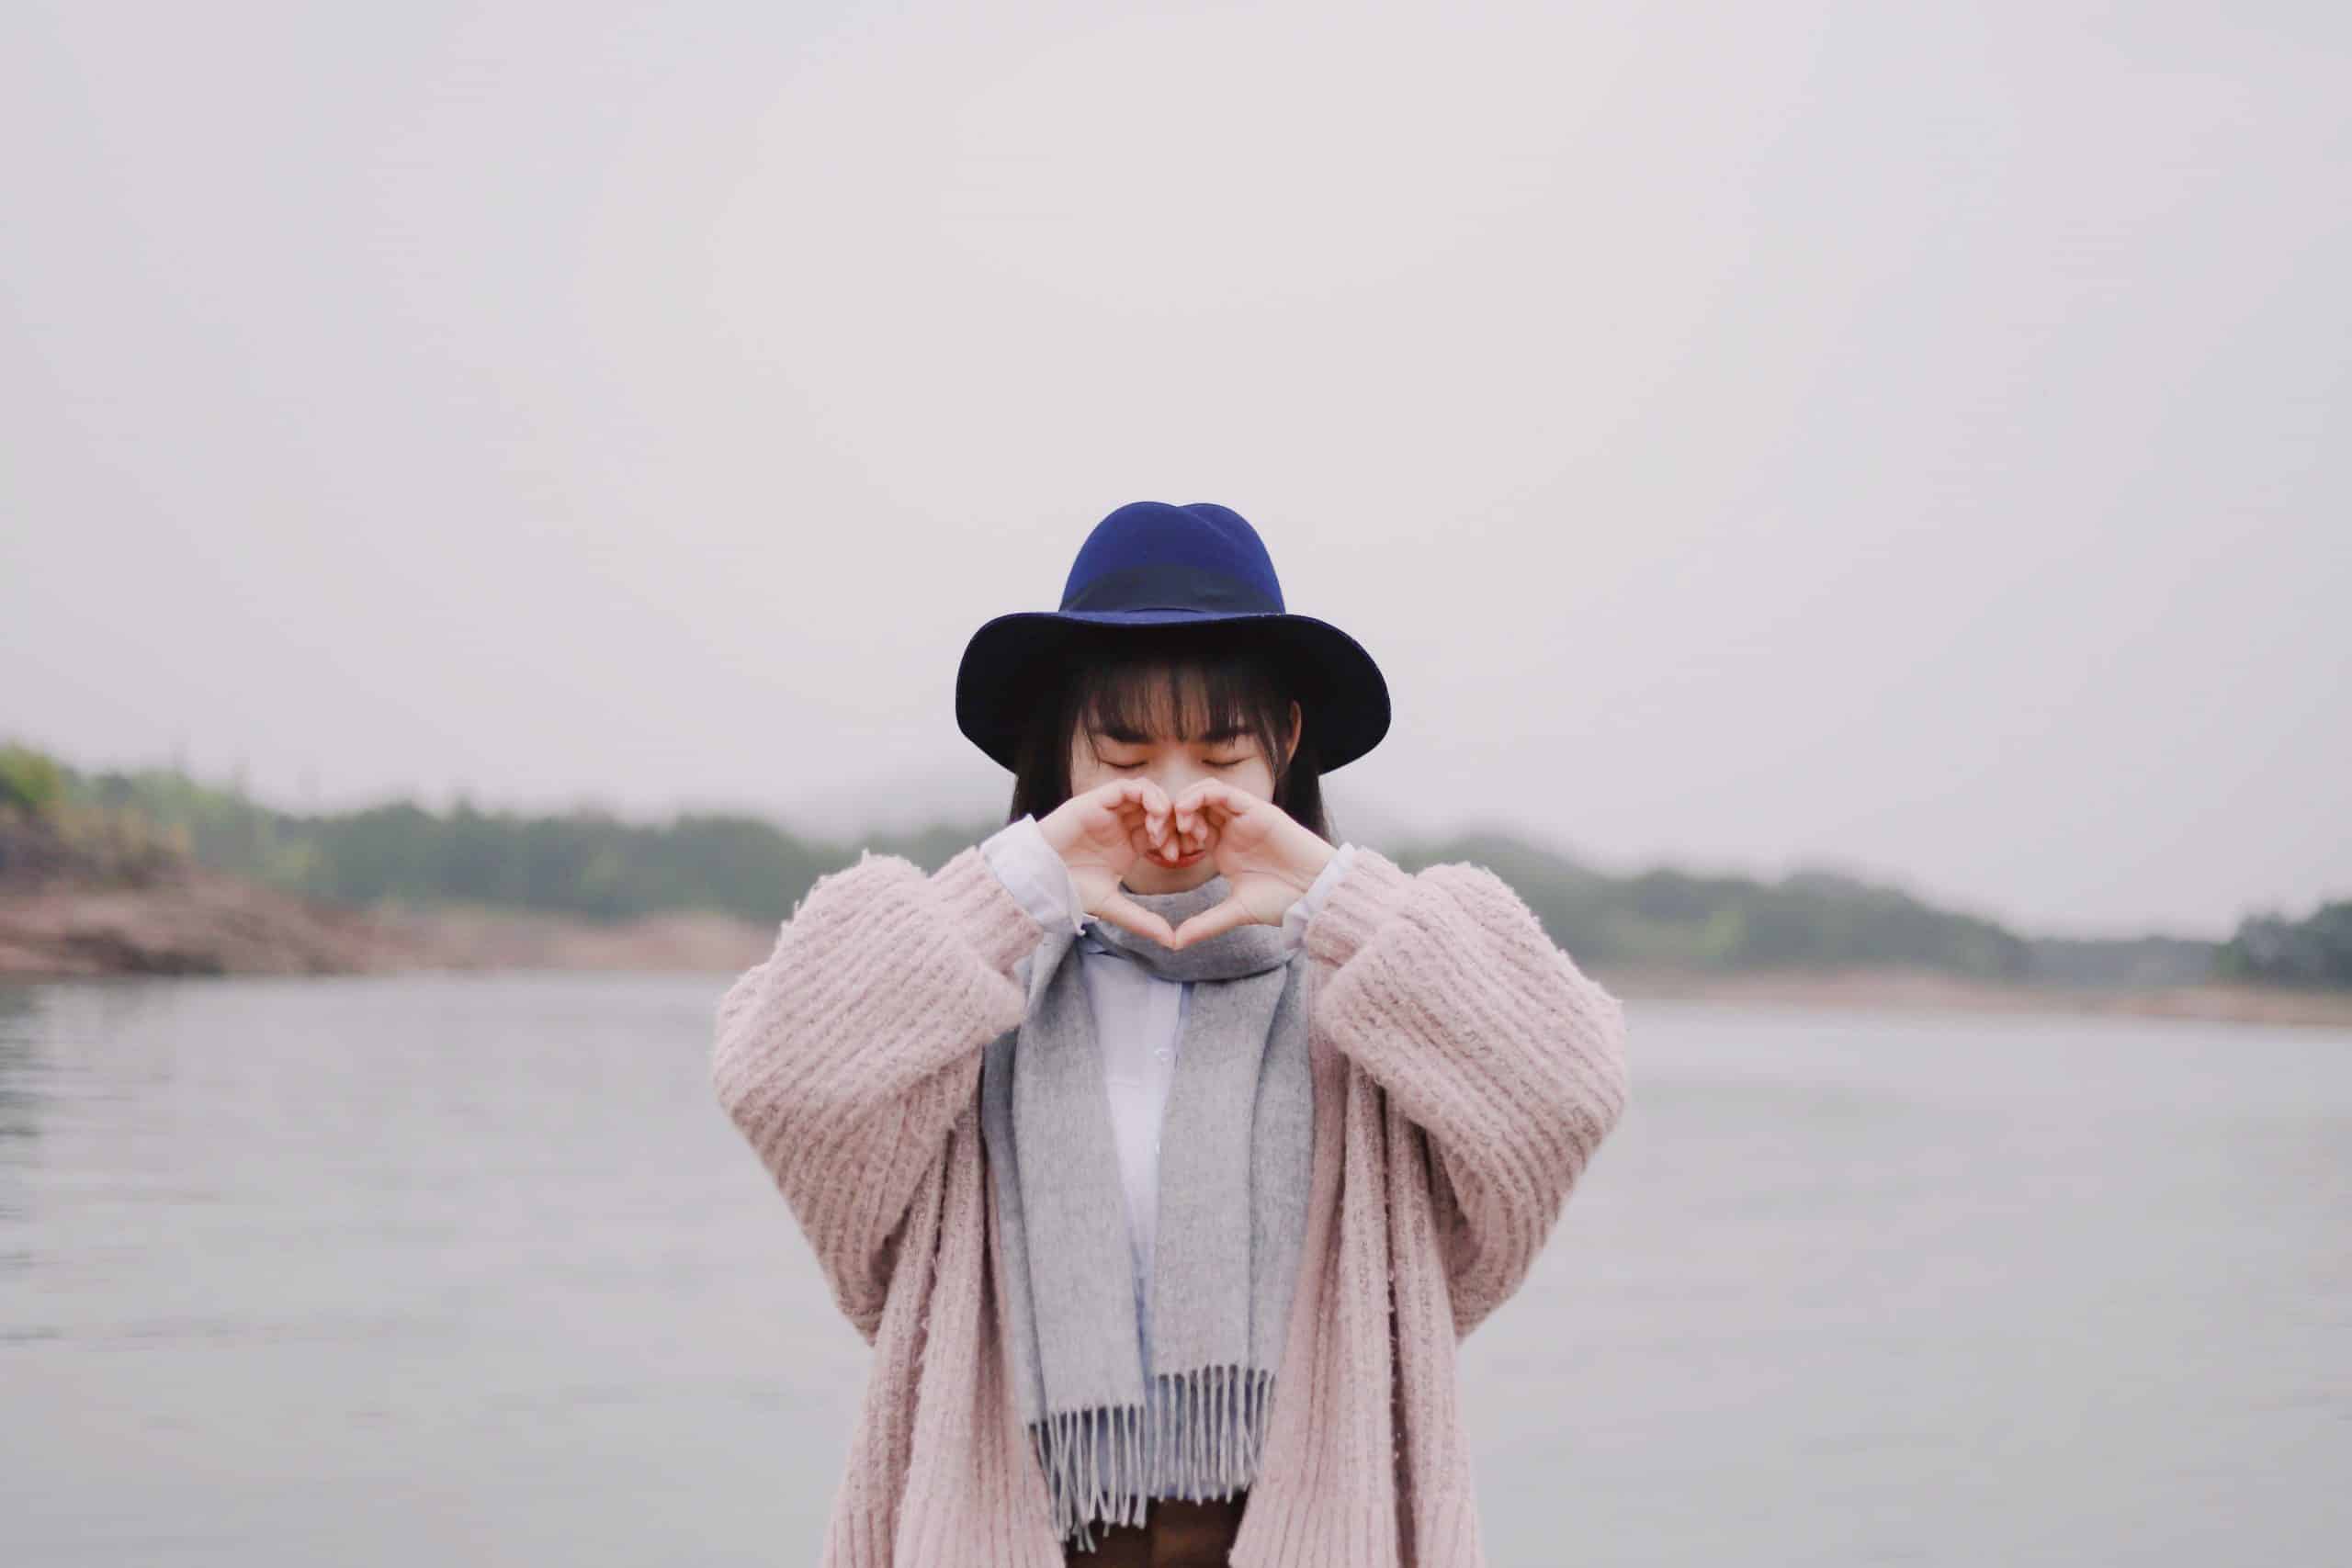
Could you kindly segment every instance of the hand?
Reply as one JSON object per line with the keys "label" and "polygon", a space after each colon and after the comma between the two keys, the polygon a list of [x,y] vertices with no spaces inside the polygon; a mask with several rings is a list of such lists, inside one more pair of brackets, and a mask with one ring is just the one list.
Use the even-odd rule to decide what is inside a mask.
{"label": "hand", "polygon": [[1214,779],[1203,779],[1170,802],[1175,829],[1187,853],[1207,840],[1217,870],[1231,885],[1227,899],[1186,919],[1167,944],[1179,949],[1246,923],[1280,924],[1290,908],[1311,886],[1338,851],[1270,801]]}
{"label": "hand", "polygon": [[1169,845],[1172,835],[1172,805],[1163,789],[1148,778],[1115,779],[1071,798],[1040,821],[1040,830],[1067,867],[1082,911],[1171,947],[1177,945],[1174,932],[1163,917],[1136,904],[1122,890],[1122,879],[1139,856]]}

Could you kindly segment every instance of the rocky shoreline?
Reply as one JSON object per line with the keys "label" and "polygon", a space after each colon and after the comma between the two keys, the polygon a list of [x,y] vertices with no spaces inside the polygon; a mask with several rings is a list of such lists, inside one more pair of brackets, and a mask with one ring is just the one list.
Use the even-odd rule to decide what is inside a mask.
{"label": "rocky shoreline", "polygon": [[719,914],[670,914],[611,925],[518,911],[463,908],[355,909],[286,894],[199,869],[182,868],[140,886],[96,886],[52,881],[30,889],[0,890],[0,977],[27,979],[129,976],[322,975],[517,969],[738,972],[767,955],[774,932]]}
{"label": "rocky shoreline", "polygon": [[[611,924],[523,911],[469,907],[350,908],[296,897],[187,866],[135,887],[54,882],[0,893],[0,980],[150,975],[318,975],[514,970],[737,974],[768,955],[775,929],[716,913],[673,913]],[[1721,973],[1594,967],[1595,977],[1623,998],[1797,1006],[1988,1012],[2073,1012],[2352,1029],[2352,993],[2222,984],[2143,987],[2080,987],[1970,980],[1933,971],[1880,968]]]}

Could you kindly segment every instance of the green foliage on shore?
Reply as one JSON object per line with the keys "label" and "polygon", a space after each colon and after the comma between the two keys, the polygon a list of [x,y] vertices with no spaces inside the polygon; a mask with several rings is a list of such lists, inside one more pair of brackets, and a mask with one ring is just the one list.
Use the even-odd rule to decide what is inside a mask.
{"label": "green foliage on shore", "polygon": [[2309,986],[2352,987],[2352,899],[2323,903],[2312,914],[2299,922],[2275,912],[2247,918],[2216,955],[2216,972],[2228,978]]}
{"label": "green foliage on shore", "polygon": [[0,742],[0,883],[27,886],[62,878],[127,886],[145,886],[187,864],[193,849],[184,833],[153,815],[82,796],[76,774],[49,755],[17,742]]}
{"label": "green foliage on shore", "polygon": [[52,758],[31,748],[14,742],[0,744],[0,807],[13,808],[29,817],[42,817],[55,811],[66,796],[67,771]]}
{"label": "green foliage on shore", "polygon": [[[481,810],[464,799],[444,813],[400,801],[333,815],[284,812],[171,769],[83,773],[27,746],[0,746],[0,809],[53,819],[137,823],[148,842],[175,846],[204,865],[286,890],[348,905],[468,903],[616,920],[674,910],[715,910],[763,924],[783,919],[819,876],[854,863],[862,852],[899,854],[931,870],[1001,825],[982,819],[842,843],[805,837],[754,816],[684,812],[663,823],[632,822],[595,809],[537,815]],[[1976,979],[2146,984],[2182,983],[2215,976],[2215,944],[2159,936],[2110,942],[2026,938],[1988,919],[1937,907],[1903,891],[1829,870],[1804,870],[1772,881],[1662,868],[1615,876],[1510,834],[1491,832],[1382,847],[1409,871],[1449,861],[1490,867],[1520,893],[1555,939],[1584,961],[1715,971],[1905,964]],[[2226,949],[2221,975],[2352,985],[2352,904],[2335,904],[2299,926],[2252,921]]]}

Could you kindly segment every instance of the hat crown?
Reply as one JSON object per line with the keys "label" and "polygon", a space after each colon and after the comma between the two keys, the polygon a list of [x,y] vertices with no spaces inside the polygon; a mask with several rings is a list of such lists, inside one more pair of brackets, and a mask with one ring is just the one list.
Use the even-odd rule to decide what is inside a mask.
{"label": "hat crown", "polygon": [[1053,712],[1038,701],[1074,664],[1122,637],[1182,626],[1223,629],[1214,635],[1249,637],[1257,649],[1276,657],[1310,715],[1319,765],[1327,774],[1373,749],[1389,728],[1387,685],[1376,663],[1354,638],[1326,621],[1288,612],[1270,556],[1254,528],[1235,511],[1216,504],[1136,502],[1104,515],[1085,539],[1069,571],[1058,611],[1010,611],[989,619],[968,640],[956,677],[956,713],[962,732],[1000,764],[1017,772],[1041,717]]}
{"label": "hat crown", "polygon": [[1277,575],[1262,540],[1249,522],[1232,509],[1206,502],[1178,505],[1157,502],[1134,502],[1114,510],[1097,524],[1080,547],[1067,578],[1060,606],[1063,611],[1191,609],[1223,613],[1283,614],[1285,608]]}

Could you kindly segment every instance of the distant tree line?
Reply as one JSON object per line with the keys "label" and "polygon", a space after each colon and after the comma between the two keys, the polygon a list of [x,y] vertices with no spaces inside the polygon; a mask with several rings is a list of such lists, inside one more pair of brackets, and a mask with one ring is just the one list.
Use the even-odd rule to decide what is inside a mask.
{"label": "distant tree line", "polygon": [[1702,876],[1660,867],[1626,877],[1609,874],[1507,834],[1481,833],[1391,847],[1387,851],[1407,870],[1464,860],[1494,870],[1519,893],[1556,940],[1580,959],[1717,970],[1911,964],[1984,979],[2028,978],[2031,965],[2030,944],[1993,921],[1934,908],[1903,892],[1825,870],[1798,871],[1773,882],[1728,875]]}
{"label": "distant tree line", "polygon": [[[751,815],[687,812],[662,823],[632,822],[596,809],[535,815],[481,810],[463,798],[445,813],[401,801],[332,815],[285,812],[171,769],[84,773],[25,747],[0,747],[0,803],[25,811],[96,807],[113,819],[143,818],[203,864],[295,892],[346,904],[465,902],[617,920],[669,910],[716,910],[763,924],[783,919],[820,876],[854,863],[863,850],[902,855],[930,870],[1001,824],[984,819],[844,843],[808,838]],[[1523,897],[1555,940],[1582,960],[1715,971],[1905,964],[1977,979],[2126,984],[2176,983],[2214,976],[2352,985],[2352,903],[2333,903],[2301,923],[2271,917],[2247,921],[2226,945],[2157,936],[2115,942],[2026,938],[1988,919],[1932,906],[1905,892],[1830,870],[1802,870],[1772,881],[1661,869],[1615,876],[1509,834],[1488,832],[1382,847],[1408,870],[1464,860],[1495,870]]]}
{"label": "distant tree line", "polygon": [[2234,936],[2221,946],[2216,957],[2216,971],[2224,977],[2292,984],[2339,987],[2352,986],[2352,900],[2336,900],[2322,904],[2312,915],[2298,922],[2275,912],[2244,919]]}

